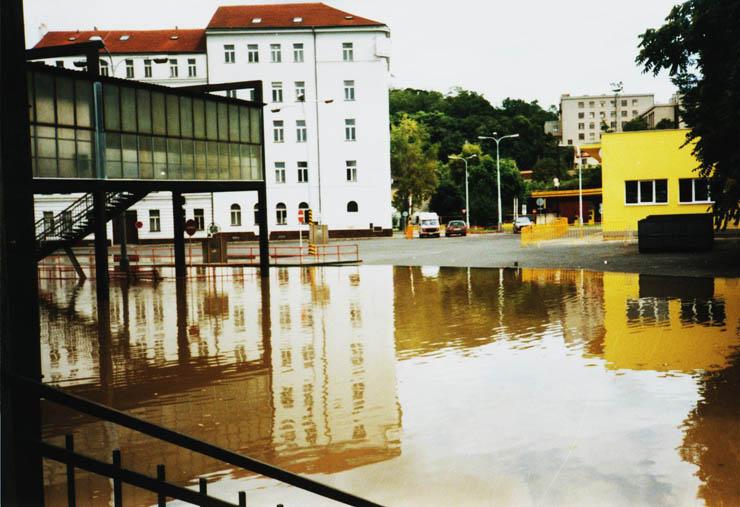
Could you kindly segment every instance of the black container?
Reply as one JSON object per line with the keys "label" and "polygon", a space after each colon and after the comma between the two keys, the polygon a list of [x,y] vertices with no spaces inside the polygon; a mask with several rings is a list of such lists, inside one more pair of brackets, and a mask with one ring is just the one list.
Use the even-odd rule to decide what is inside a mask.
{"label": "black container", "polygon": [[638,221],[638,247],[640,253],[657,252],[702,251],[712,250],[714,235],[712,215],[707,213],[696,214],[652,215]]}

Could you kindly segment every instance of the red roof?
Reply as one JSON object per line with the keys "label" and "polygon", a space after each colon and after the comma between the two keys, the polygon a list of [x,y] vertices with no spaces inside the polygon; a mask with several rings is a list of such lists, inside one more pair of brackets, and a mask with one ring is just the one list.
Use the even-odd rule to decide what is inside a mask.
{"label": "red roof", "polygon": [[[342,11],[321,3],[294,3],[289,4],[254,5],[234,6],[222,6],[217,9],[208,25],[208,29],[226,29],[243,28],[258,29],[262,28],[333,27],[386,26],[382,23],[364,18]],[[260,22],[254,22],[257,18]]]}
{"label": "red roof", "polygon": [[101,38],[108,51],[113,54],[146,53],[204,53],[206,49],[205,44],[205,29],[170,29],[168,30],[122,30],[66,31],[53,31],[46,33],[42,39],[34,46],[40,48],[51,46],[72,44],[89,41],[91,37],[97,36]]}

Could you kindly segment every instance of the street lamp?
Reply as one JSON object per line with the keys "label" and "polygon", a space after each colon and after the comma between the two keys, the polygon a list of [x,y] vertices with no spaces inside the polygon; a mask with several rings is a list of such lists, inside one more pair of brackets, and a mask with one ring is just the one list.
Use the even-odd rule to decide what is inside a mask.
{"label": "street lamp", "polygon": [[501,194],[500,167],[500,163],[499,144],[503,139],[512,138],[519,138],[519,133],[497,137],[498,132],[493,132],[493,137],[485,136],[478,136],[478,139],[483,140],[492,140],[496,142],[496,154],[497,176],[497,187],[498,221],[498,227],[499,233],[502,229],[502,217]]}
{"label": "street lamp", "polygon": [[618,82],[614,82],[610,83],[610,84],[614,93],[615,100],[614,98],[615,108],[615,125],[614,132],[619,132],[619,122],[620,122],[619,118],[618,99],[619,93],[623,91],[623,81]]}
{"label": "street lamp", "polygon": [[467,157],[462,157],[458,155],[450,155],[447,157],[451,160],[462,160],[465,165],[465,195],[466,217],[466,224],[469,229],[470,225],[470,221],[469,219],[470,213],[469,201],[468,178],[468,160],[472,159],[477,157],[477,154],[473,154]]}

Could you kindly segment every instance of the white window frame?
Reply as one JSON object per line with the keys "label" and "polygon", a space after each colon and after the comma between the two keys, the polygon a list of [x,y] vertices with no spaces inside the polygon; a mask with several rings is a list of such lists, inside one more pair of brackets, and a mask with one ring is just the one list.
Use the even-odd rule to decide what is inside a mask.
{"label": "white window frame", "polygon": [[295,102],[305,102],[306,94],[305,81],[294,81],[295,93]]}
{"label": "white window frame", "polygon": [[342,42],[342,61],[349,62],[354,61],[354,46],[352,42]]}
{"label": "white window frame", "polygon": [[[665,178],[660,178],[656,179],[630,180],[624,180],[624,206],[664,206],[668,205],[670,198],[668,184],[668,180]],[[637,183],[637,203],[628,203],[626,199],[627,198],[626,183],[633,181]],[[656,202],[656,181],[660,181],[666,181],[666,202]],[[641,193],[641,182],[652,182],[652,201],[643,201]]]}
{"label": "white window frame", "polygon": [[125,59],[125,64],[126,78],[130,79],[134,79],[135,77],[134,60],[132,59]]}
{"label": "white window frame", "polygon": [[356,133],[356,119],[345,119],[345,142],[354,142],[357,140]]}
{"label": "white window frame", "polygon": [[275,211],[276,209],[276,225],[287,225],[287,206],[281,202],[276,205]]}
{"label": "white window frame", "polygon": [[144,62],[144,77],[147,78],[151,78],[152,76],[152,60],[150,59],[145,59]]}
{"label": "white window frame", "polygon": [[356,101],[355,88],[355,80],[344,80],[343,85],[344,83],[344,101]]}
{"label": "white window frame", "polygon": [[110,69],[109,65],[107,61],[101,59],[100,62],[100,75],[103,76],[109,76],[110,74]]}
{"label": "white window frame", "polygon": [[[711,204],[715,202],[711,199],[711,190],[709,186],[707,181],[700,178],[679,178],[679,205],[707,204]],[[692,181],[691,190],[692,188],[691,195],[692,201],[681,201],[680,186],[682,180],[688,180]],[[696,200],[696,186],[697,182],[702,182],[707,185],[707,200]]]}
{"label": "white window frame", "polygon": [[242,213],[241,206],[237,203],[233,203],[230,207],[230,223],[232,227],[242,227]]}
{"label": "white window frame", "polygon": [[171,78],[175,78],[179,77],[179,64],[177,59],[169,59],[170,77]]}
{"label": "white window frame", "polygon": [[293,63],[304,63],[304,43],[293,43]]}
{"label": "white window frame", "polygon": [[282,63],[282,49],[281,44],[277,43],[272,43],[274,44],[270,44],[271,59],[271,63]]}
{"label": "white window frame", "polygon": [[188,68],[188,77],[192,78],[197,77],[197,63],[195,58],[190,58],[187,60]]}
{"label": "white window frame", "polygon": [[273,120],[273,143],[284,143],[284,124],[283,120]]}
{"label": "white window frame", "polygon": [[286,184],[286,177],[285,162],[274,162],[275,172],[275,184]]}
{"label": "white window frame", "polygon": [[298,183],[308,183],[309,179],[308,170],[308,163],[305,161],[297,161],[297,179]]}
{"label": "white window frame", "polygon": [[307,133],[306,120],[296,120],[296,143],[303,143],[307,142]]}
{"label": "white window frame", "polygon": [[227,90],[226,92],[226,96],[232,98],[237,98],[237,90]]}
{"label": "white window frame", "polygon": [[161,217],[159,209],[150,209],[148,215],[149,213],[149,232],[161,232]]}
{"label": "white window frame", "polygon": [[357,182],[357,160],[346,160],[346,182]]}
{"label": "white window frame", "polygon": [[271,82],[271,97],[273,103],[283,103],[283,91],[282,82]]}
{"label": "white window frame", "polygon": [[259,44],[247,44],[247,59],[248,63],[259,63]]}
{"label": "white window frame", "polygon": [[224,64],[235,64],[235,44],[224,44]]}
{"label": "white window frame", "polygon": [[193,210],[193,218],[196,223],[196,230],[201,231],[205,230],[205,210],[202,208],[197,208]]}

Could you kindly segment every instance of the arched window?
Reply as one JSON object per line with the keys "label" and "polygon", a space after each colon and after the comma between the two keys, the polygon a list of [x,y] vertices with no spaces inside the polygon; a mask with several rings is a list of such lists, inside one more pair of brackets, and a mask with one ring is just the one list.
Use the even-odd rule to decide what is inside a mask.
{"label": "arched window", "polygon": [[242,219],[241,208],[239,204],[233,203],[230,208],[230,212],[231,226],[235,226],[237,227],[242,225]]}
{"label": "arched window", "polygon": [[287,209],[285,203],[278,203],[276,207],[276,217],[277,225],[286,225],[287,221]]}
{"label": "arched window", "polygon": [[307,215],[307,211],[309,207],[308,203],[304,202],[300,202],[298,206],[298,210],[303,212],[303,222],[304,224],[308,222]]}
{"label": "arched window", "polygon": [[358,205],[356,201],[349,201],[347,204],[347,212],[358,212]]}
{"label": "arched window", "polygon": [[260,214],[259,207],[259,203],[256,203],[254,206],[254,223],[255,225],[259,225],[259,212]]}

